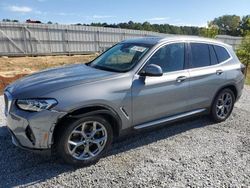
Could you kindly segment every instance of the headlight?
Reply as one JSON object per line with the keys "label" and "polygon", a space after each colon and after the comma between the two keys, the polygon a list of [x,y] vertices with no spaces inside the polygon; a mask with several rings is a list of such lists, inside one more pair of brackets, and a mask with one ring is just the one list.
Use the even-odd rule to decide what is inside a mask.
{"label": "headlight", "polygon": [[19,108],[23,110],[32,111],[39,112],[37,111],[47,110],[53,107],[57,104],[57,101],[54,99],[26,99],[22,100],[17,100],[17,102],[16,103]]}

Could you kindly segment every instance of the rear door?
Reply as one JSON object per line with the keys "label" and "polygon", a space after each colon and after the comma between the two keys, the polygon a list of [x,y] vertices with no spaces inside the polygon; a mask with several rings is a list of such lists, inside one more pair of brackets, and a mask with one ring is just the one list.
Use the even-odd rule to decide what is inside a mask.
{"label": "rear door", "polygon": [[189,42],[189,62],[190,62],[189,66],[190,82],[188,106],[192,110],[209,107],[212,101],[215,94],[218,90],[223,84],[225,80],[225,76],[223,68],[218,62],[218,58],[215,51],[214,45],[203,43]]}

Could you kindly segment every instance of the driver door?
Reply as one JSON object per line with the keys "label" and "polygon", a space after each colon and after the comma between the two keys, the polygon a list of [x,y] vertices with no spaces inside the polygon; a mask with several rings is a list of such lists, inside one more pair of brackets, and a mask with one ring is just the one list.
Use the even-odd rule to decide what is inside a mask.
{"label": "driver door", "polygon": [[160,66],[163,71],[163,75],[158,77],[143,76],[135,75],[132,86],[133,123],[134,126],[144,123],[174,115],[184,112],[188,111],[187,102],[188,98],[189,76],[189,72],[185,68],[185,62],[186,58],[185,51],[186,46],[185,43],[171,43],[173,44],[168,44],[158,49],[151,57],[146,64],[155,64]]}

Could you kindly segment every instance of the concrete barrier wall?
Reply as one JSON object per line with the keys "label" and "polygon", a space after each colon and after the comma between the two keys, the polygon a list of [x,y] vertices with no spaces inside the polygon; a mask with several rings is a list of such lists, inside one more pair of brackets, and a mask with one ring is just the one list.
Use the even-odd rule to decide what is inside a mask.
{"label": "concrete barrier wall", "polygon": [[13,56],[38,55],[57,54],[83,54],[87,53],[100,52],[125,39],[138,37],[149,36],[164,36],[167,34],[162,34],[153,32],[145,31],[110,28],[99,27],[85,26],[65,25],[47,24],[36,24],[16,23],[12,23],[0,22],[0,55]]}
{"label": "concrete barrier wall", "polygon": [[[125,39],[147,36],[167,36],[167,34],[145,31],[123,29],[85,26],[68,25],[46,24],[15,23],[10,22],[0,22],[0,56],[30,56],[45,55],[68,54],[68,55],[75,54],[85,54],[103,51],[115,44]],[[217,36],[217,39],[229,44],[235,48],[240,42],[240,37],[221,36]]]}
{"label": "concrete barrier wall", "polygon": [[230,45],[235,49],[237,49],[237,47],[241,44],[242,38],[243,37],[236,37],[225,35],[218,35],[217,34],[216,39]]}

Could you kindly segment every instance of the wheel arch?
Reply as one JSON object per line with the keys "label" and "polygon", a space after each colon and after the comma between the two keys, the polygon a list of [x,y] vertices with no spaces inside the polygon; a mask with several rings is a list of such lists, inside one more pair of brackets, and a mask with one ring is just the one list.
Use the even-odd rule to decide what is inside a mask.
{"label": "wheel arch", "polygon": [[228,88],[228,89],[232,90],[232,91],[234,94],[235,100],[238,96],[238,94],[237,87],[234,85],[236,84],[229,84],[225,85],[218,89],[218,90],[215,94],[213,98],[211,105],[210,103],[210,107],[211,107],[215,99],[219,93],[223,90]]}
{"label": "wheel arch", "polygon": [[73,110],[68,113],[59,119],[55,125],[52,129],[52,134],[51,141],[50,143],[54,144],[56,138],[59,134],[60,132],[67,123],[69,123],[75,119],[80,119],[78,118],[94,115],[99,115],[103,117],[111,124],[113,131],[114,136],[117,137],[119,136],[122,124],[122,121],[119,115],[110,107],[106,105],[103,105],[98,104],[94,105],[90,105],[81,107]]}

